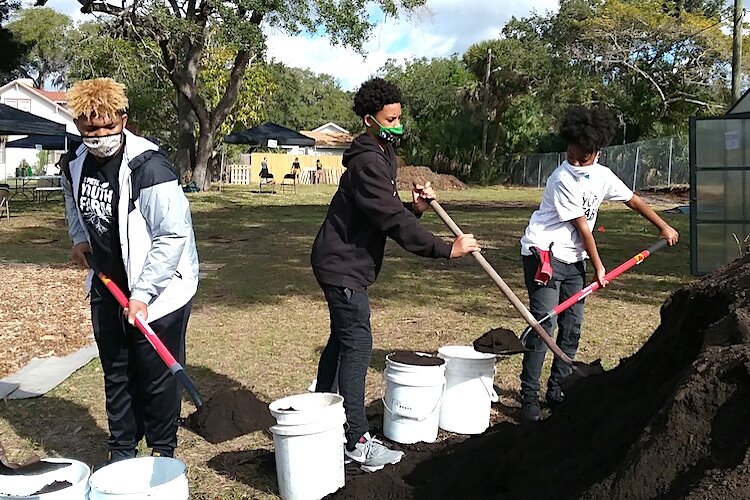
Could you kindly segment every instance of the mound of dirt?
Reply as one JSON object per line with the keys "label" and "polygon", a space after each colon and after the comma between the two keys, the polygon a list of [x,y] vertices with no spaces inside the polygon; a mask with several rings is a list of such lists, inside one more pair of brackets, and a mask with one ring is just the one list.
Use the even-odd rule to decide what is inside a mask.
{"label": "mound of dirt", "polygon": [[572,498],[595,499],[657,498],[705,498],[738,499],[750,498],[750,433],[746,430],[750,417],[750,299],[750,257],[745,257],[674,293],[661,308],[661,324],[642,348],[610,372],[580,380],[566,391],[566,401],[545,421],[529,425],[499,424],[482,435],[434,451],[410,451],[403,463],[371,475],[351,477],[337,498]]}
{"label": "mound of dirt", "polygon": [[399,166],[397,174],[397,182],[399,190],[411,190],[413,183],[423,184],[429,181],[436,191],[455,190],[460,190],[467,189],[467,186],[455,177],[451,175],[435,173],[427,167],[421,166]]}
{"label": "mound of dirt", "polygon": [[246,389],[234,389],[218,392],[213,396],[199,409],[185,419],[184,426],[202,437],[212,444],[220,443],[255,431],[267,429],[276,423],[268,408],[268,403],[261,400],[252,392]]}

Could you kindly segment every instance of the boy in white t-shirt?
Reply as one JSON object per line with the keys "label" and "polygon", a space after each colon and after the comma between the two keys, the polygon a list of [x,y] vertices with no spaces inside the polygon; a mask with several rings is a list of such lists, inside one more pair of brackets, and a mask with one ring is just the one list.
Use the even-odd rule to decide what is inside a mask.
{"label": "boy in white t-shirt", "polygon": [[[594,268],[596,278],[602,286],[606,286],[605,269],[599,256],[592,232],[600,204],[604,201],[621,201],[656,226],[660,237],[673,246],[680,236],[640,198],[631,191],[611,170],[597,162],[599,151],[611,142],[616,126],[612,115],[602,107],[591,108],[573,107],[566,113],[560,129],[561,137],[568,143],[567,158],[552,174],[547,181],[540,207],[532,215],[521,241],[521,251],[526,286],[530,297],[530,309],[535,318],[541,319],[554,307],[585,287],[586,270],[585,259],[589,258]],[[538,395],[542,367],[547,349],[537,334],[530,334],[525,341],[530,351],[524,354],[521,383],[522,418],[529,421],[540,420],[540,406]],[[557,317],[558,333],[556,342],[564,353],[574,359],[580,338],[584,304],[581,300]],[[555,357],[548,382],[546,396],[548,404],[561,403],[564,396],[559,382],[571,373],[571,367]],[[551,319],[541,324],[551,336],[555,328]]]}

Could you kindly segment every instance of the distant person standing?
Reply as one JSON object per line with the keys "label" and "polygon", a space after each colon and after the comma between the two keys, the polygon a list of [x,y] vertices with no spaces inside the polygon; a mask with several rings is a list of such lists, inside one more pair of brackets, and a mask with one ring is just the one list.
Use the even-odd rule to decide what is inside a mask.
{"label": "distant person standing", "polygon": [[265,156],[261,163],[261,167],[260,174],[261,182],[268,182],[270,183],[274,176],[270,172],[268,166],[267,158]]}
{"label": "distant person standing", "polygon": [[295,182],[299,183],[299,178],[301,170],[301,166],[298,157],[295,157],[295,159],[292,165],[292,174],[293,172],[295,178]]}
{"label": "distant person standing", "polygon": [[316,176],[315,174],[316,183],[321,183],[322,173],[322,165],[320,159],[317,159],[316,162]]}

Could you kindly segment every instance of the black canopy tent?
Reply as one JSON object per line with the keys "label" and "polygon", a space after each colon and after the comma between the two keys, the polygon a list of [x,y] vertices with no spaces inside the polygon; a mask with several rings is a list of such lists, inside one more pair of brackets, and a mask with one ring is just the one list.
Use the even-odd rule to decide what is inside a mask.
{"label": "black canopy tent", "polygon": [[0,103],[0,135],[25,135],[64,136],[66,133],[66,126],[64,125]]}
{"label": "black canopy tent", "polygon": [[278,146],[314,146],[316,141],[296,131],[273,123],[268,122],[261,125],[225,136],[224,142],[228,144],[245,144],[258,147],[268,147],[268,140],[275,140]]}
{"label": "black canopy tent", "polygon": [[32,135],[6,143],[6,148],[37,149],[38,145],[42,150],[63,151],[67,150],[69,145],[75,144],[79,144],[83,141],[80,136],[70,133],[66,133],[61,135]]}

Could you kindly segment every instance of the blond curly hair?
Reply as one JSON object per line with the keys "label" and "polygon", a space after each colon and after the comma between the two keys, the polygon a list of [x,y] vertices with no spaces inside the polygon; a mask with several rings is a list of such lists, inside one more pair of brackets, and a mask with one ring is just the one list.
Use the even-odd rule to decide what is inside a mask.
{"label": "blond curly hair", "polygon": [[95,79],[77,81],[67,92],[67,102],[68,108],[75,117],[83,116],[89,119],[100,117],[105,118],[113,118],[117,115],[125,112],[128,107],[128,100],[125,92],[126,86],[110,78],[97,78]]}

